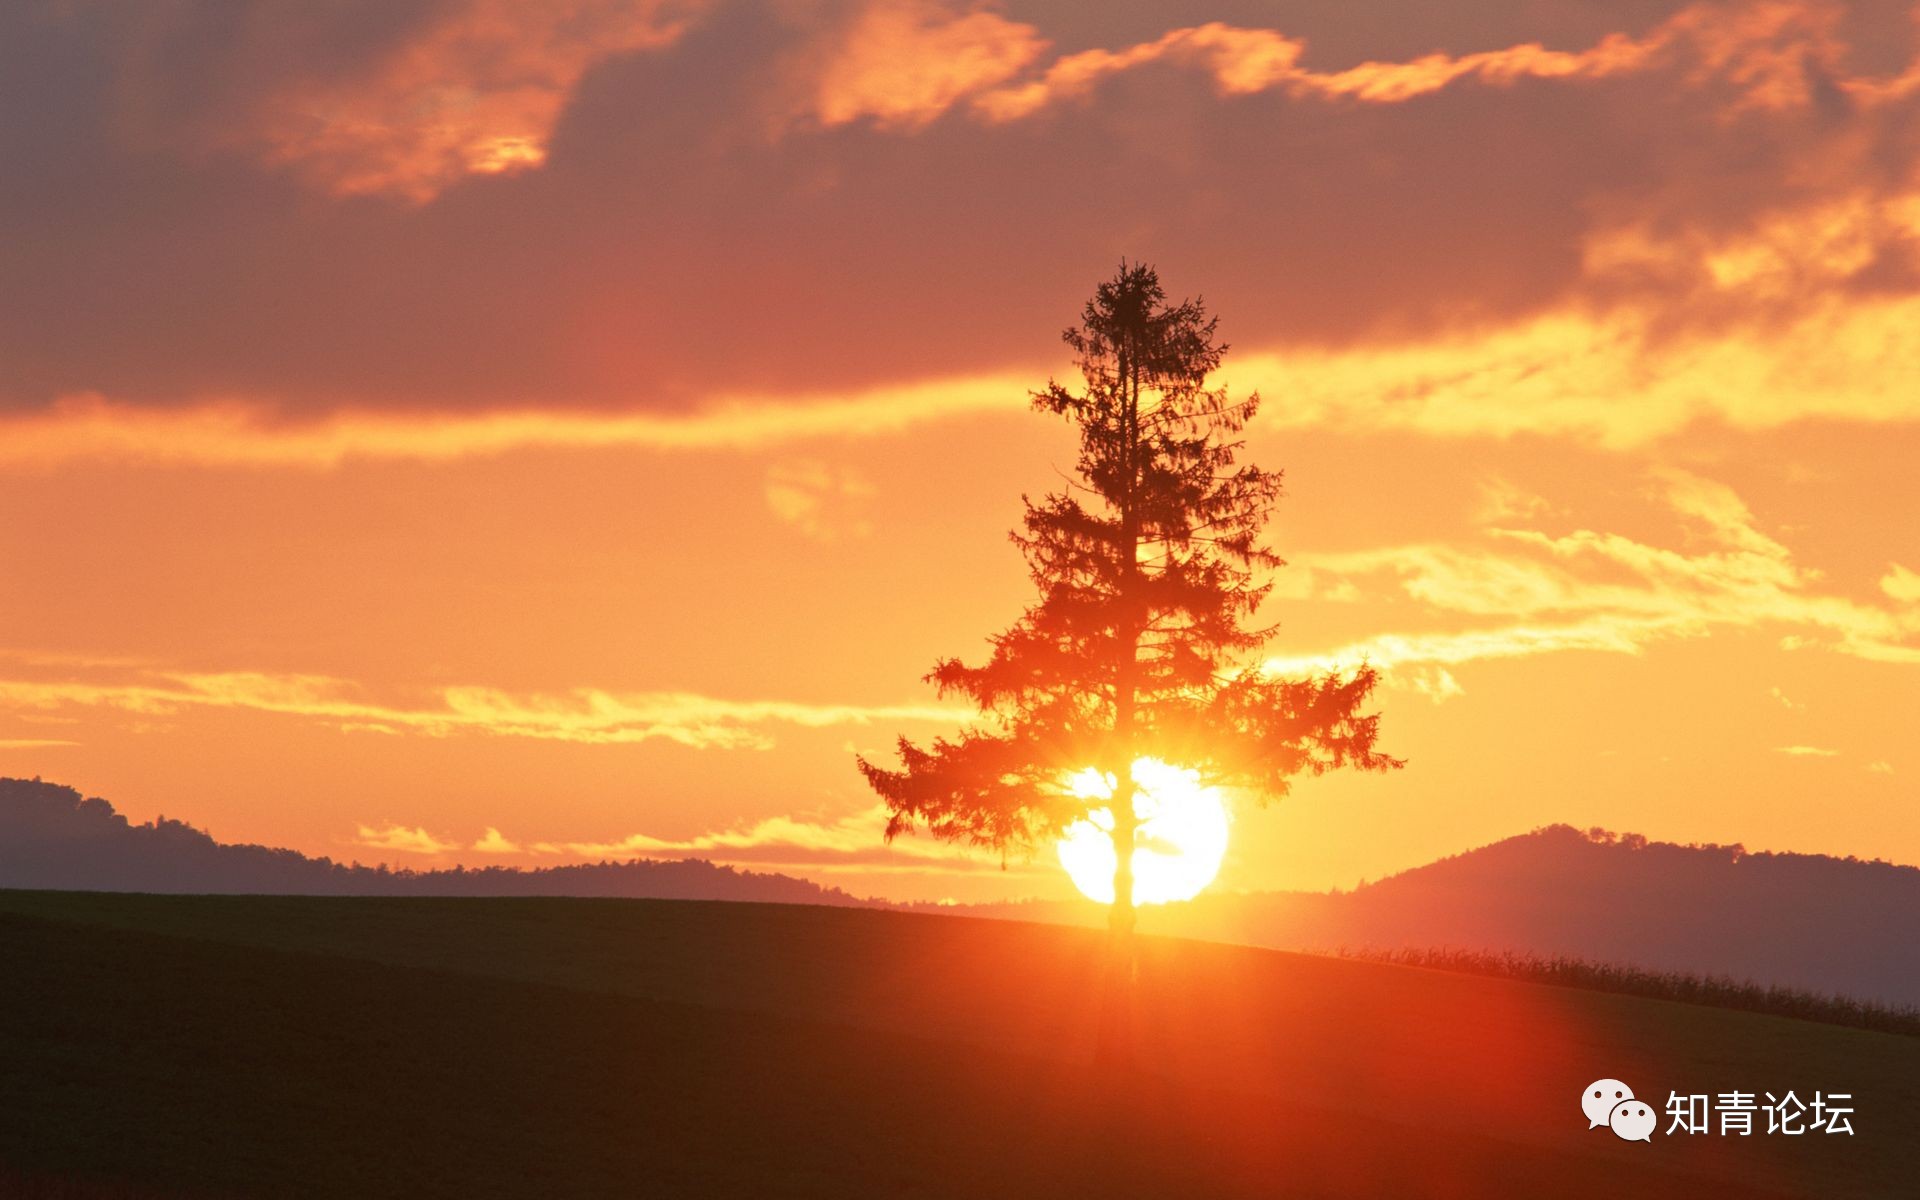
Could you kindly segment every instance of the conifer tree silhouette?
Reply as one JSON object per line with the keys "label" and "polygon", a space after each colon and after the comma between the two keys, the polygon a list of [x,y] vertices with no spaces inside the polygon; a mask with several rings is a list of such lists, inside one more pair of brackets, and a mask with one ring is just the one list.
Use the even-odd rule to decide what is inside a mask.
{"label": "conifer tree silhouette", "polygon": [[[926,677],[942,695],[966,696],[980,710],[979,723],[924,747],[900,738],[897,769],[859,758],[859,768],[889,809],[888,839],[916,830],[1007,852],[1030,848],[1096,808],[1110,809],[1116,861],[1110,923],[1118,947],[1128,952],[1134,923],[1135,759],[1148,756],[1200,772],[1203,782],[1247,789],[1269,800],[1287,794],[1291,777],[1345,767],[1384,771],[1402,764],[1375,749],[1379,717],[1361,710],[1378,680],[1372,667],[1295,679],[1274,678],[1257,656],[1273,629],[1253,623],[1281,560],[1262,544],[1260,534],[1281,491],[1282,473],[1234,462],[1244,443],[1237,437],[1260,405],[1257,393],[1237,402],[1208,382],[1227,350],[1200,300],[1170,304],[1152,266],[1123,263],[1086,304],[1079,325],[1063,333],[1083,377],[1078,392],[1052,381],[1032,398],[1035,409],[1066,417],[1079,429],[1079,459],[1066,489],[1032,501],[1012,538],[1024,554],[1038,597],[1011,627],[991,639],[992,655],[979,666],[945,658]],[[1111,799],[1076,797],[1065,784],[1069,775],[1090,765],[1112,781]]]}

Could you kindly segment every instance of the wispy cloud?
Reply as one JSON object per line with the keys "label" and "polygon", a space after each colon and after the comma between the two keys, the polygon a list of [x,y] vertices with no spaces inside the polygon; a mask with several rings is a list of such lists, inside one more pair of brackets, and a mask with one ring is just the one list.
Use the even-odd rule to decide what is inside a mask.
{"label": "wispy cloud", "polygon": [[790,864],[837,862],[871,864],[917,859],[964,861],[967,856],[925,840],[904,839],[890,845],[883,840],[888,817],[883,806],[879,805],[833,817],[777,815],[731,828],[680,838],[663,838],[641,833],[606,841],[539,841],[529,847],[537,854],[563,854],[580,858],[659,857],[706,857],[721,861]]}
{"label": "wispy cloud", "polygon": [[1452,673],[1443,667],[1433,667],[1428,669],[1408,672],[1405,677],[1406,684],[1418,693],[1425,696],[1437,705],[1454,697],[1466,694],[1465,690]]}
{"label": "wispy cloud", "polygon": [[526,844],[527,854],[558,854],[567,858],[707,858],[716,862],[824,870],[924,872],[995,872],[1027,869],[1026,860],[1007,860],[914,836],[886,842],[887,810],[884,803],[841,814],[782,814],[687,837],[658,837],[641,832],[607,841],[536,841]]}
{"label": "wispy cloud", "polygon": [[440,855],[459,848],[457,843],[441,840],[422,828],[390,824],[377,828],[362,824],[357,827],[355,844],[389,852],[423,855]]}
{"label": "wispy cloud", "polygon": [[1495,622],[1464,629],[1382,634],[1329,651],[1278,656],[1269,666],[1288,672],[1346,667],[1364,659],[1390,671],[1567,651],[1637,654],[1655,640],[1701,635],[1717,629],[1775,629],[1789,648],[1819,647],[1875,662],[1920,664],[1920,611],[1877,607],[1820,590],[1821,575],[1796,563],[1787,547],[1759,529],[1752,513],[1731,488],[1681,471],[1665,471],[1656,476],[1661,496],[1709,545],[1692,554],[1592,529],[1557,535],[1529,529],[1494,529],[1472,545],[1423,544],[1307,558],[1309,570],[1354,584],[1364,592],[1386,582],[1436,615]]}
{"label": "wispy cloud", "polygon": [[198,673],[142,669],[103,679],[0,678],[0,709],[102,708],[153,716],[195,709],[236,709],[315,720],[351,733],[414,734],[428,736],[485,735],[596,744],[630,744],[661,740],[696,748],[765,748],[772,745],[775,727],[821,728],[898,721],[952,722],[963,714],[939,705],[857,705],[811,704],[774,700],[738,701],[680,692],[629,693],[583,688],[557,694],[517,693],[481,686],[446,687],[428,692],[420,703],[408,704],[371,699],[363,686],[329,676],[246,672]]}
{"label": "wispy cloud", "polygon": [[[1276,29],[1239,27],[1217,22],[1171,29],[1155,39],[1116,49],[1094,48],[1057,57],[1027,78],[1002,82],[1039,57],[1043,42],[1032,26],[981,13],[942,24],[914,18],[912,7],[901,6],[884,25],[887,36],[850,44],[829,69],[830,80],[873,57],[871,47],[884,47],[894,76],[925,70],[932,78],[901,90],[897,107],[870,106],[878,123],[914,128],[963,103],[975,117],[996,123],[1025,119],[1062,102],[1082,99],[1107,79],[1164,63],[1205,73],[1225,97],[1280,89],[1294,98],[1396,105],[1467,82],[1502,88],[1522,80],[1591,81],[1679,63],[1690,86],[1731,88],[1730,110],[1802,108],[1813,101],[1815,74],[1826,77],[1861,103],[1883,103],[1914,91],[1916,70],[1894,77],[1848,77],[1842,69],[1846,46],[1836,30],[1842,13],[1832,4],[1778,0],[1764,4],[1695,3],[1641,34],[1611,32],[1584,49],[1557,50],[1533,41],[1463,54],[1434,53],[1407,60],[1373,60],[1331,71],[1306,66],[1307,42]],[[835,111],[856,114],[863,109],[846,99]]]}
{"label": "wispy cloud", "polygon": [[1828,758],[1838,757],[1840,752],[1833,749],[1801,744],[1775,747],[1775,752],[1792,757]]}
{"label": "wispy cloud", "polygon": [[1659,630],[1648,624],[1598,618],[1578,623],[1528,625],[1516,624],[1484,629],[1405,634],[1391,633],[1378,635],[1324,652],[1292,653],[1273,656],[1266,661],[1267,669],[1285,674],[1348,669],[1364,661],[1391,673],[1408,666],[1427,664],[1458,665],[1483,660],[1572,651],[1591,651],[1634,654]]}
{"label": "wispy cloud", "polygon": [[903,839],[890,844],[883,839],[888,817],[883,805],[837,815],[782,814],[685,837],[663,837],[641,833],[611,839],[517,840],[490,826],[470,846],[434,834],[422,827],[391,823],[358,825],[354,844],[397,853],[454,857],[462,850],[478,855],[576,861],[699,858],[724,863],[778,867],[872,871],[969,872],[1018,868],[1025,865],[922,839]]}
{"label": "wispy cloud", "polygon": [[1500,86],[1522,78],[1593,79],[1636,69],[1677,40],[1677,29],[1666,25],[1641,41],[1615,33],[1584,52],[1551,51],[1535,43],[1458,56],[1434,54],[1408,61],[1371,61],[1343,70],[1323,73],[1301,65],[1307,43],[1273,30],[1213,23],[1173,30],[1154,40],[1118,50],[1091,49],[1054,60],[1037,79],[981,91],[970,99],[971,110],[986,120],[1002,122],[1026,118],[1053,104],[1083,96],[1107,78],[1157,63],[1171,63],[1207,72],[1223,95],[1245,95],[1278,88],[1298,97],[1380,104],[1400,103],[1471,78]]}
{"label": "wispy cloud", "polygon": [[522,849],[518,844],[507,838],[496,828],[488,827],[481,838],[474,842],[470,848],[475,853],[508,855],[521,853]]}
{"label": "wispy cloud", "polygon": [[775,517],[811,539],[822,542],[865,537],[873,531],[866,509],[875,492],[873,485],[858,472],[814,459],[779,462],[770,467],[763,487],[766,504]]}
{"label": "wispy cloud", "polygon": [[325,468],[356,460],[448,461],[530,449],[633,449],[657,451],[747,450],[811,440],[875,436],[958,415],[1022,412],[1031,380],[997,376],[917,382],[841,396],[806,395],[720,398],[688,415],[643,411],[548,408],[461,414],[341,410],[315,420],[282,420],[266,402],[212,402],[170,410],[115,402],[97,395],[71,396],[45,410],[0,417],[0,465],[46,466],[79,460],[151,462],[217,466]]}
{"label": "wispy cloud", "polygon": [[1544,498],[1519,487],[1508,480],[1498,477],[1488,477],[1480,482],[1481,502],[1476,519],[1480,524],[1500,526],[1517,520],[1531,520],[1539,518],[1552,510],[1552,505]]}

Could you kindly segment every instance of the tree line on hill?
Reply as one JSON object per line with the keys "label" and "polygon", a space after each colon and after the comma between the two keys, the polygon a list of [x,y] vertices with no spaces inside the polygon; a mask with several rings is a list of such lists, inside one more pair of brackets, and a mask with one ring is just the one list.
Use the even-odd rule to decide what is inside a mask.
{"label": "tree line on hill", "polygon": [[740,870],[702,860],[575,863],[535,868],[498,867],[415,870],[341,863],[283,848],[223,843],[183,822],[164,818],[135,825],[103,799],[84,797],[73,788],[38,780],[0,779],[0,888],[214,894],[385,895],[449,896],[534,895],[720,900],[839,905],[865,903],[846,892],[785,875]]}

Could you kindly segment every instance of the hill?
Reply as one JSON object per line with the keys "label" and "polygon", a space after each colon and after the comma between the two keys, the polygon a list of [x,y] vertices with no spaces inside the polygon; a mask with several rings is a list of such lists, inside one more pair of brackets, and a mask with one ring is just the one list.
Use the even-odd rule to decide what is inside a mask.
{"label": "hill", "polygon": [[84,798],[76,789],[37,780],[0,779],[0,887],[165,893],[321,895],[559,895],[678,899],[725,899],[761,902],[834,905],[863,903],[844,892],[784,875],[739,870],[698,859],[667,861],[641,859],[525,869],[501,867],[400,871],[311,857],[292,850],[219,842],[207,833],[172,819],[134,825],[102,798]]}
{"label": "hill", "polygon": [[[1920,868],[1804,854],[1749,853],[1739,846],[1683,846],[1560,825],[1535,831],[1416,868],[1347,892],[1206,894],[1189,904],[1142,910],[1142,928],[1153,932],[1276,948],[1315,950],[1422,947],[1525,952],[1740,979],[1895,1004],[1920,1005],[1920,943],[1910,935],[1920,916]],[[1093,925],[1103,918],[1092,904],[979,905],[953,910],[983,916]]]}
{"label": "hill", "polygon": [[[1138,1008],[1141,1070],[1123,1078],[1088,1067],[1103,940],[1087,930],[856,909],[615,900],[193,897],[0,892],[0,958],[24,968],[0,973],[0,1182],[20,1196],[844,1196],[1455,1195],[1859,1197],[1902,1194],[1920,1167],[1920,1040],[1550,986],[1167,939],[1145,939]],[[1849,1091],[1858,1098],[1855,1136],[1656,1136],[1649,1146],[1588,1129],[1577,1100],[1602,1075],[1625,1079],[1647,1097],[1748,1088]]]}

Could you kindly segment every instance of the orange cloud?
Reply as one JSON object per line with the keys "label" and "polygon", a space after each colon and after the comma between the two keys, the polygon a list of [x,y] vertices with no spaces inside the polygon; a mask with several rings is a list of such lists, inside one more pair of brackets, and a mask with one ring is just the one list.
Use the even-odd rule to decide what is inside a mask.
{"label": "orange cloud", "polygon": [[[1920,178],[1883,194],[1863,189],[1770,214],[1748,229],[1719,233],[1636,220],[1594,232],[1583,247],[1583,272],[1589,288],[1628,297],[1615,304],[1566,306],[1516,323],[1336,349],[1242,350],[1224,372],[1232,384],[1288,396],[1262,423],[1355,430],[1405,430],[1445,437],[1539,434],[1578,437],[1626,448],[1669,437],[1704,417],[1756,431],[1815,417],[1873,423],[1920,421],[1920,297],[1872,290],[1864,283],[1889,260],[1920,257]],[[0,420],[0,466],[115,460],[226,466],[330,467],[356,459],[452,460],[540,448],[625,448],[658,451],[750,449],[817,439],[876,436],[935,420],[1019,412],[1038,371],[925,380],[844,393],[720,395],[685,415],[620,409],[521,408],[462,413],[341,410],[311,420],[281,420],[273,403],[222,399],[168,409],[81,394]],[[790,521],[827,493],[853,501],[843,487],[783,474],[768,480],[768,503]],[[1674,327],[1677,312],[1701,328]]]}
{"label": "orange cloud", "polygon": [[823,125],[833,126],[868,117],[881,127],[917,127],[941,115],[962,97],[1004,81],[1038,56],[1047,44],[1032,26],[1011,21],[987,9],[958,14],[950,6],[925,0],[898,0],[873,4],[855,21],[821,73],[813,111]]}
{"label": "orange cloud", "polygon": [[1898,563],[1890,564],[1889,572],[1878,582],[1881,590],[1892,599],[1907,604],[1920,603],[1920,575]]}
{"label": "orange cloud", "polygon": [[470,848],[473,852],[485,854],[517,854],[522,852],[522,848],[516,843],[507,838],[496,828],[488,827],[481,838],[474,842]]}
{"label": "orange cloud", "polygon": [[1295,66],[1305,44],[1270,30],[1243,29],[1214,22],[1203,26],[1173,30],[1156,40],[1117,51],[1095,49],[1066,56],[1049,65],[1039,79],[984,92],[971,99],[972,110],[991,121],[1002,122],[1024,118],[1059,100],[1081,96],[1107,77],[1161,60],[1196,66],[1212,74],[1223,91],[1234,94],[1251,93],[1300,74]]}
{"label": "orange cloud", "polygon": [[[1759,214],[1751,224],[1732,231],[1676,226],[1659,211],[1602,227],[1588,236],[1583,247],[1584,275],[1598,288],[1661,294],[1671,307],[1687,306],[1749,319],[1803,307],[1809,298],[1825,298],[1846,292],[1887,263],[1920,251],[1920,174],[1877,187],[1855,184],[1837,192]],[[1857,146],[1842,146],[1818,167],[1839,179],[1871,178]]]}
{"label": "orange cloud", "polygon": [[1700,5],[1682,12],[1667,23],[1667,28],[1688,38],[1697,57],[1695,79],[1725,78],[1737,86],[1742,96],[1733,111],[1751,107],[1779,111],[1809,104],[1816,81],[1841,78],[1846,48],[1836,31],[1845,14],[1844,6],[1827,0],[1750,0],[1746,2]]}
{"label": "orange cloud", "polygon": [[[1046,103],[1147,63],[1200,72],[1228,94],[1296,90],[1353,102],[1301,118],[1314,137],[1339,134],[1328,175],[1285,200],[1296,220],[1275,224],[1255,202],[1226,198],[1218,231],[1173,247],[1233,295],[1231,383],[1285,391],[1266,424],[1451,437],[1566,436],[1627,448],[1673,437],[1700,420],[1760,431],[1812,418],[1884,423],[1920,421],[1920,187],[1896,111],[1873,114],[1905,77],[1845,80],[1835,4],[1697,6],[1646,32],[1593,37],[1583,50],[1532,45],[1313,71],[1298,40],[1273,30],[1194,24],[1121,48],[1047,57],[1033,28],[992,11],[917,3],[867,6],[825,40],[784,28],[772,45],[812,52],[795,101],[824,121],[908,128],[970,105]],[[176,262],[144,242],[86,280],[84,239],[47,251],[39,275],[20,270],[0,425],[0,467],[93,460],[319,468],[357,459],[451,460],[531,448],[736,449],[887,432],[943,418],[1017,410],[1042,371],[1008,369],[1045,343],[1038,294],[1069,304],[1061,258],[1169,225],[1159,199],[1095,225],[1036,224],[1031,244],[1048,262],[980,284],[959,260],[1027,253],[1008,219],[942,221],[927,196],[948,194],[969,168],[929,144],[926,174],[881,137],[836,137],[662,161],[686,191],[666,207],[647,207],[663,189],[614,171],[622,142],[583,115],[581,141],[607,150],[606,176],[583,170],[521,210],[313,206],[269,217],[242,239],[214,202]],[[1579,109],[1589,133],[1619,124],[1594,113],[1672,93],[1678,137],[1604,146],[1626,176],[1528,191],[1525,179],[1483,179],[1469,187],[1412,151],[1444,115],[1415,107],[1391,120],[1351,110],[1469,81],[1594,78],[1659,68],[1647,87],[1595,95]],[[451,74],[579,81],[548,66],[590,43],[617,54],[629,20],[681,29],[667,8],[577,3],[456,4],[419,18],[369,61],[284,74],[286,88],[366,82],[375,107],[430,58]],[[1223,114],[1203,105],[1178,115],[1198,147],[1194,178],[1250,162],[1284,163],[1267,106]],[[821,250],[748,236],[733,196],[758,189],[822,220]],[[740,109],[758,111],[760,85],[792,89],[781,58],[696,117],[722,141]],[[1771,111],[1827,76],[1831,108],[1727,131],[1716,120],[1729,102]],[[640,227],[672,232],[711,202],[716,243],[678,263],[670,246],[637,247]],[[579,197],[564,184],[633,201],[633,229],[574,230]],[[1445,250],[1457,226],[1519,184],[1512,226]],[[892,272],[912,240],[946,245],[937,288]],[[1430,187],[1454,197],[1429,223],[1368,196]],[[1516,126],[1516,154],[1555,179],[1554,131]],[[479,227],[526,229],[526,245],[503,257],[460,250]],[[672,58],[689,72],[730,47],[723,27],[710,43],[682,36]],[[949,128],[984,160],[1033,139]],[[768,503],[799,525],[808,489],[770,478]],[[1092,104],[1054,123],[1060,137],[1099,137],[1101,112]],[[1411,254],[1383,252],[1366,230],[1405,220]],[[1097,153],[1120,171],[1152,169],[1123,139]],[[1227,191],[1252,198],[1287,181],[1277,166]],[[109,245],[139,223],[106,218],[85,237]],[[243,268],[297,246],[284,277]],[[1375,189],[1372,164],[1406,170],[1404,189]],[[805,285],[729,258],[790,262]],[[1289,288],[1264,288],[1246,263],[1288,272]],[[530,22],[539,29],[496,57],[481,52]],[[506,259],[553,285],[486,273]],[[778,379],[850,381],[780,395]],[[980,185],[1010,196],[1005,160]],[[359,123],[405,141],[405,120]],[[114,353],[98,353],[98,328],[119,328]],[[1532,116],[1489,104],[1483,111],[1526,124]],[[1323,261],[1313,240],[1354,247]],[[660,339],[638,350],[628,324]],[[1150,105],[1157,90],[1112,100]],[[641,393],[634,379],[673,379]]]}
{"label": "orange cloud", "polygon": [[463,0],[446,6],[417,33],[372,62],[342,76],[291,76],[263,95],[243,127],[225,132],[226,141],[257,146],[264,157],[335,195],[391,195],[423,203],[462,177],[519,171],[544,163],[550,133],[573,88],[591,66],[610,57],[671,44],[685,26],[666,0]]}
{"label": "orange cloud", "polygon": [[425,855],[439,855],[459,848],[456,843],[441,840],[422,828],[390,824],[377,829],[360,823],[354,844],[391,852]]}
{"label": "orange cloud", "polygon": [[1667,438],[1706,418],[1745,430],[1766,430],[1809,419],[1908,424],[1920,420],[1920,391],[1910,385],[1920,374],[1920,299],[1902,296],[1858,299],[1812,290],[1801,294],[1803,311],[1777,322],[1735,323],[1695,332],[1673,332],[1664,303],[1604,312],[1560,311],[1493,330],[1469,330],[1416,340],[1346,349],[1242,354],[1225,375],[1237,386],[1262,389],[1288,399],[1261,416],[1272,424],[1352,430],[1401,430],[1445,437],[1539,435],[1571,437],[1625,449]]}

